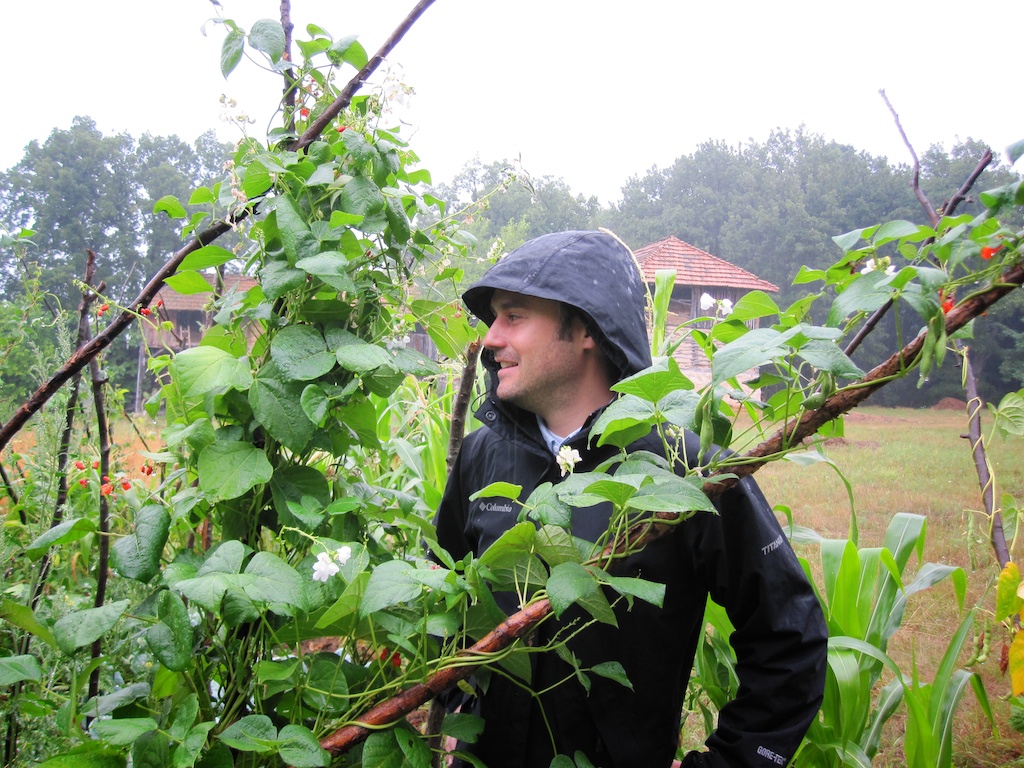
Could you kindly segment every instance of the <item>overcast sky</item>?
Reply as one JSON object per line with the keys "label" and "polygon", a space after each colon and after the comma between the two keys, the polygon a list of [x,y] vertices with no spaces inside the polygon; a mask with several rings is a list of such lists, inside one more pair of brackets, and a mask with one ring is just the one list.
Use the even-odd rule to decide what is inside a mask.
{"label": "overcast sky", "polygon": [[[1020,0],[990,0],[974,5],[938,0],[863,0],[858,3],[729,1],[696,3],[665,0],[436,0],[393,53],[391,61],[416,92],[404,115],[413,147],[438,181],[448,181],[474,155],[486,163],[517,157],[531,175],[563,177],[573,191],[612,202],[627,179],[690,153],[704,140],[764,142],[773,128],[805,129],[899,163],[910,159],[878,91],[884,87],[917,151],[971,137],[988,142],[999,152],[1024,136],[1024,110],[1012,68],[1019,45]],[[90,116],[103,133],[177,135],[188,142],[212,127],[224,141],[238,138],[237,129],[221,120],[220,94],[232,96],[257,122],[250,132],[263,136],[280,90],[279,79],[244,61],[226,82],[218,70],[223,27],[209,22],[219,11],[209,0],[36,0],[5,4],[4,120],[0,123],[0,170],[17,163],[27,142],[70,127],[74,115]],[[291,0],[297,39],[306,38],[305,23],[313,21],[336,37],[354,34],[371,54],[413,6],[416,0]],[[248,29],[257,18],[277,18],[280,0],[222,0],[221,14]]]}

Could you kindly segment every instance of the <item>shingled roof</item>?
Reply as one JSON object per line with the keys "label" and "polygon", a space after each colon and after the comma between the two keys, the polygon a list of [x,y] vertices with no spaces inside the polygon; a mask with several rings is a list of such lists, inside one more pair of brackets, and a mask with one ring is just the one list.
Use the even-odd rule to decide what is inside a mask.
{"label": "shingled roof", "polygon": [[676,285],[717,286],[771,292],[779,292],[779,287],[757,276],[676,238],[671,236],[660,241],[646,245],[634,252],[646,281],[653,282],[657,271],[663,269],[676,269],[675,281]]}
{"label": "shingled roof", "polygon": [[[157,295],[167,309],[179,311],[204,309],[210,301],[211,294],[207,292],[192,294],[180,294],[167,286],[163,286]],[[244,292],[256,285],[256,281],[253,277],[235,274],[224,274],[224,289],[225,293],[233,289],[239,292]],[[214,282],[214,275],[206,273],[201,273],[204,278],[213,286]]]}

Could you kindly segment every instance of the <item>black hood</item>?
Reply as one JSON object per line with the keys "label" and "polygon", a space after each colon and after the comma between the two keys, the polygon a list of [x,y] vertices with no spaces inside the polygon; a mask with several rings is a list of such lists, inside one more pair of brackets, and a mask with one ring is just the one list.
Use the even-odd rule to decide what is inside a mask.
{"label": "black hood", "polygon": [[490,302],[495,289],[563,302],[581,311],[592,320],[591,332],[596,330],[599,345],[624,378],[652,365],[645,315],[646,290],[634,258],[627,248],[611,235],[596,231],[570,231],[544,235],[529,241],[502,259],[462,295],[469,311],[489,326],[495,319]]}

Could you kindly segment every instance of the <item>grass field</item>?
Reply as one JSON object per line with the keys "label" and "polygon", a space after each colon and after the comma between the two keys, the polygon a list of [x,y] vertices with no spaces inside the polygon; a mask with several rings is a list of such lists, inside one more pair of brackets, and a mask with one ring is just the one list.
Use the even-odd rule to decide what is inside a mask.
{"label": "grass field", "polygon": [[[891,517],[898,512],[918,513],[928,517],[924,560],[961,566],[967,574],[968,590],[965,607],[980,605],[979,622],[994,609],[994,582],[997,572],[986,519],[982,514],[981,492],[966,437],[967,424],[964,410],[861,408],[846,417],[845,437],[830,441],[825,450],[853,487],[861,546],[880,546]],[[772,504],[789,506],[796,524],[809,527],[828,538],[847,538],[850,532],[851,508],[845,486],[835,469],[823,464],[807,467],[783,461],[766,466],[755,476]],[[1006,720],[1010,707],[1000,699],[1009,695],[1009,679],[999,671],[999,658],[1006,632],[999,626],[992,628],[992,651],[987,661],[977,666],[999,721],[996,737],[970,691],[963,700],[955,737],[955,761],[958,766],[1001,766],[1017,764],[1024,754],[1024,736],[1011,729]],[[911,598],[903,625],[890,644],[890,655],[909,673],[913,658],[928,679],[961,619],[951,585],[944,583]],[[1010,493],[1019,505],[1024,499],[1024,439],[1004,439],[994,438],[989,456],[997,483],[996,497]],[[876,758],[875,765],[894,766],[902,765],[902,721],[895,717],[888,732],[886,753]],[[800,546],[800,553],[817,566],[816,546]]]}

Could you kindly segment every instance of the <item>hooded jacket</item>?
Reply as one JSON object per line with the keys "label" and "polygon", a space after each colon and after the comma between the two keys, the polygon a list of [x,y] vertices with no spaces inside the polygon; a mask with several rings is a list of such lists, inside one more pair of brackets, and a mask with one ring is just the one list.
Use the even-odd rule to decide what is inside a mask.
{"label": "hooded jacket", "polygon": [[[585,753],[593,765],[605,768],[660,768],[670,766],[676,752],[681,710],[694,657],[703,633],[707,597],[725,608],[735,629],[729,639],[737,657],[738,695],[722,711],[705,753],[690,752],[683,765],[764,768],[789,762],[821,704],[824,684],[827,634],[819,603],[765,498],[749,476],[716,500],[717,515],[698,513],[623,562],[620,575],[644,578],[667,586],[663,606],[619,600],[614,607],[618,626],[591,624],[567,643],[584,670],[612,660],[622,665],[632,687],[590,673],[588,692],[556,653],[533,654],[532,690],[545,692],[537,697],[503,676],[493,673],[471,706],[486,722],[477,743],[459,746],[491,768],[546,768],[555,754]],[[494,321],[490,298],[496,288],[564,302],[586,314],[585,322],[623,378],[651,364],[644,314],[644,286],[629,251],[610,235],[596,232],[566,232],[537,237],[507,256],[464,294],[465,305],[486,324]],[[510,499],[469,499],[474,492],[498,480],[522,486],[522,499],[542,483],[562,480],[555,458],[545,445],[534,415],[495,397],[494,359],[485,351],[481,359],[492,374],[488,396],[475,413],[484,426],[465,437],[436,516],[437,540],[457,561],[471,551],[478,556],[518,519],[518,506]],[[572,534],[593,541],[605,532],[611,512],[610,503],[572,511]],[[613,446],[591,447],[587,436],[597,412],[568,444],[582,455],[575,471],[589,471],[618,451]],[[534,643],[543,645],[582,614],[570,611],[541,625]],[[653,433],[628,448],[662,453],[660,441]],[[686,455],[697,456],[700,440],[687,433]],[[512,613],[514,599],[501,606]]]}

